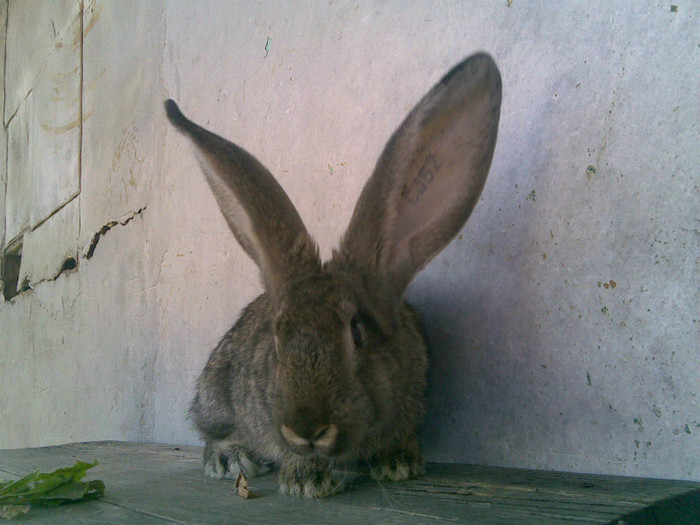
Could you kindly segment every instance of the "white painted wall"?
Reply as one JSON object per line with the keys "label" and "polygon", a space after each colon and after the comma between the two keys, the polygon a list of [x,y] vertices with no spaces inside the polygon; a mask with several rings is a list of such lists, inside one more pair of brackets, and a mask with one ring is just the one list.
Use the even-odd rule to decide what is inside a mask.
{"label": "white painted wall", "polygon": [[[90,0],[81,13],[79,1],[17,3],[0,2],[2,40],[6,42],[5,84],[0,175],[0,236],[4,248],[24,231],[22,277],[32,288],[0,305],[0,447],[22,447],[81,440],[118,439],[197,443],[185,414],[196,377],[210,351],[244,305],[261,291],[255,268],[233,240],[183,138],[166,125],[161,101],[172,96],[190,117],[249,149],[278,177],[327,255],[342,232],[357,196],[387,138],[413,104],[458,60],[478,49],[490,51],[502,69],[504,96],[499,142],[484,195],[464,231],[413,283],[408,296],[424,315],[432,345],[431,392],[423,442],[429,460],[700,480],[699,262],[700,6],[694,1],[589,3],[511,2],[158,2]],[[55,277],[67,257],[76,257],[78,268]]]}

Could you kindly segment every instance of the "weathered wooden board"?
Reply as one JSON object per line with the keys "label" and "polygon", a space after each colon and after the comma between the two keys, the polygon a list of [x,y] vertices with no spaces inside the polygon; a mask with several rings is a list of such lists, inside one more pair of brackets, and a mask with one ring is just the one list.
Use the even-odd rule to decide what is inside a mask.
{"label": "weathered wooden board", "polygon": [[388,524],[477,523],[481,524],[648,523],[700,523],[700,483],[560,473],[459,465],[430,464],[423,479],[401,483],[380,483],[368,477],[354,473],[341,473],[350,488],[341,494],[321,500],[305,500],[277,494],[275,474],[249,479],[249,488],[259,497],[246,500],[237,495],[231,480],[211,480],[203,474],[200,458],[202,448],[116,442],[96,442],[39,448],[0,451],[0,477],[9,478],[19,477],[38,468],[44,471],[71,465],[77,460],[89,461],[98,460],[100,464],[89,471],[87,479],[102,479],[106,485],[106,494],[101,500],[49,509],[36,508],[16,523],[238,523],[335,523]]}

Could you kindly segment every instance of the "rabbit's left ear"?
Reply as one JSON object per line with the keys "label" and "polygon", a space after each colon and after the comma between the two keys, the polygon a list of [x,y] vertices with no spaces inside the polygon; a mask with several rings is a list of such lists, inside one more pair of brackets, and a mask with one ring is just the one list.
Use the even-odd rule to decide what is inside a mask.
{"label": "rabbit's left ear", "polygon": [[432,259],[463,227],[479,197],[487,176],[496,142],[501,100],[501,79],[497,66],[490,56],[479,52],[453,68],[414,108],[386,145],[373,174],[364,187],[341,245],[341,250],[369,273],[389,280],[397,293],[402,294],[414,275]]}

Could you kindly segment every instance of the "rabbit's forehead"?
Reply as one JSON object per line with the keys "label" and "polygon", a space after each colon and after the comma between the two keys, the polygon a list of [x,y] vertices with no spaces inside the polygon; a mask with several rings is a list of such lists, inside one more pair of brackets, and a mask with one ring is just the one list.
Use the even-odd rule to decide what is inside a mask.
{"label": "rabbit's forehead", "polygon": [[339,274],[317,276],[291,283],[283,292],[280,304],[282,310],[293,316],[295,312],[301,315],[312,313],[320,314],[324,312],[337,314],[343,317],[351,316],[355,313],[360,294],[356,280],[351,277]]}

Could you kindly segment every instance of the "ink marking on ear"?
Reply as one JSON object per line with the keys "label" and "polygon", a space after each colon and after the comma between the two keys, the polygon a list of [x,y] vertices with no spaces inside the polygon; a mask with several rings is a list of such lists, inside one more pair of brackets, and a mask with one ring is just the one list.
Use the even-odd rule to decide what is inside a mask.
{"label": "ink marking on ear", "polygon": [[440,170],[443,164],[436,159],[435,155],[429,153],[419,171],[411,181],[403,186],[401,196],[412,204],[418,204],[430,184],[435,180],[435,176]]}

